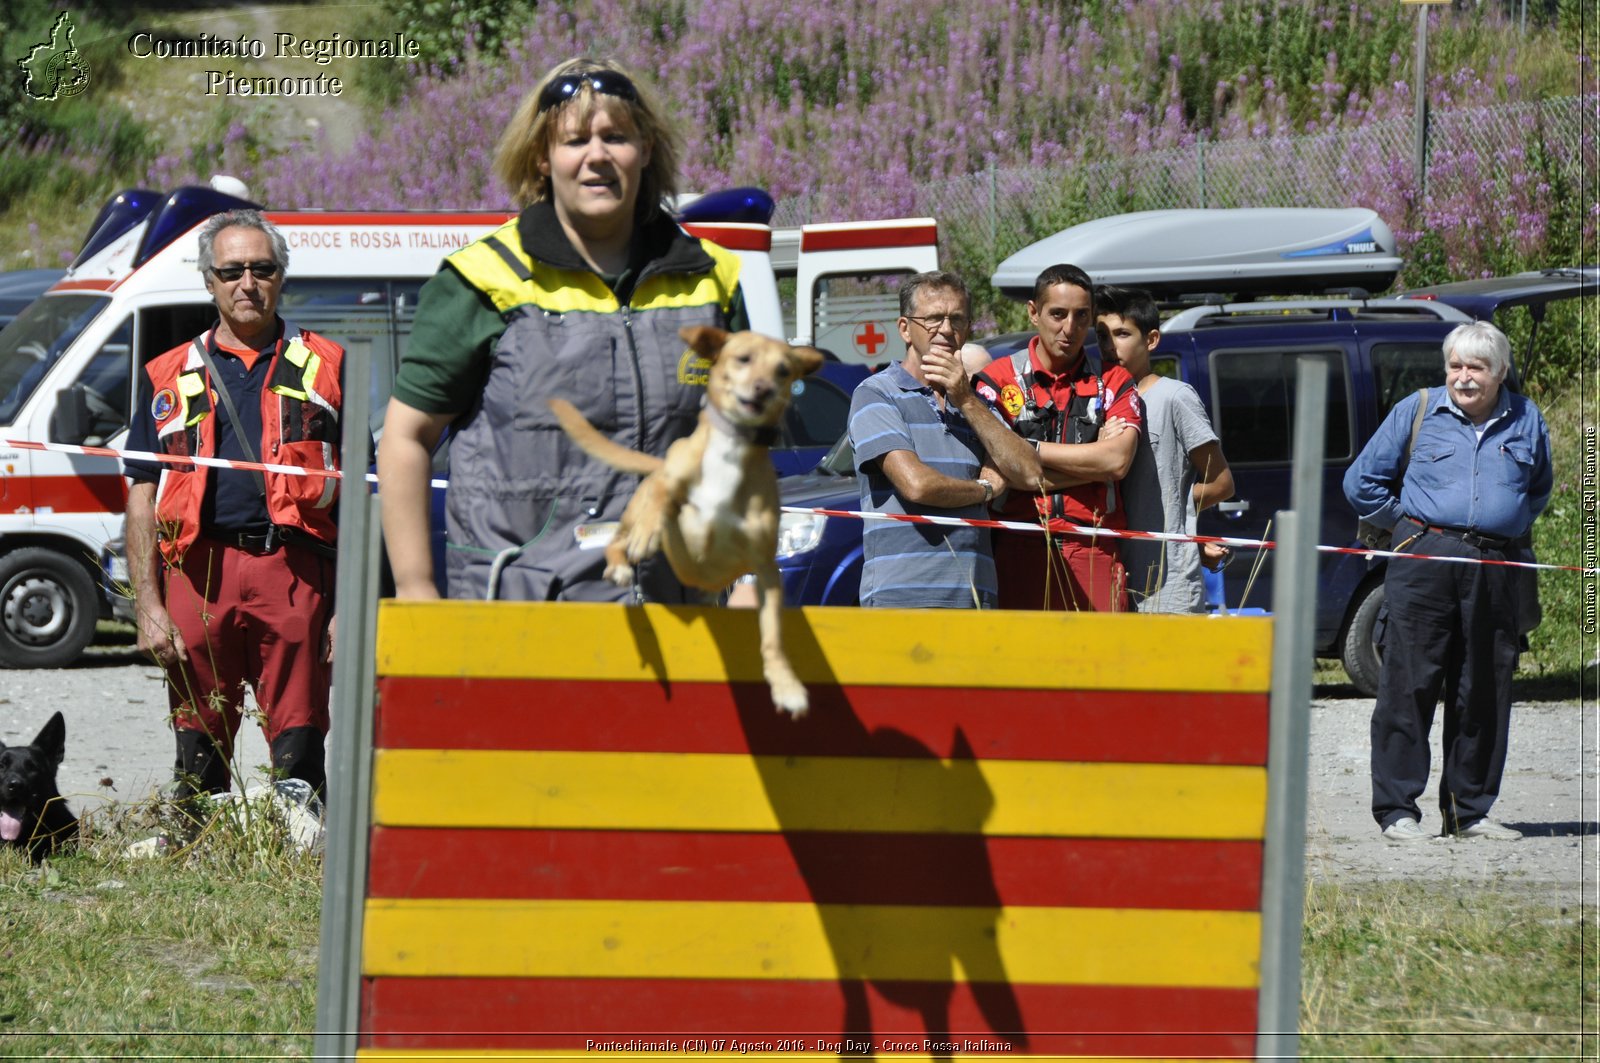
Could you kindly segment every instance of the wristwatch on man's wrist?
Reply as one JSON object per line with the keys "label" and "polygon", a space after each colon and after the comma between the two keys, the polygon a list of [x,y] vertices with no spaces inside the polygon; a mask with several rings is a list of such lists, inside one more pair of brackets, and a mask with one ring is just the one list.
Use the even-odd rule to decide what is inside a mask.
{"label": "wristwatch on man's wrist", "polygon": [[991,502],[994,495],[994,486],[988,479],[981,477],[976,479],[976,483],[983,489],[983,497],[982,501],[985,505]]}

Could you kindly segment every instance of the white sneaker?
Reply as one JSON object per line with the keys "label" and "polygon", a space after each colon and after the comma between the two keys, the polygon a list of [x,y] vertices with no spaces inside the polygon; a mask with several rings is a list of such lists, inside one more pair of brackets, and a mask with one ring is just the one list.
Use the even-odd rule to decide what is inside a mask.
{"label": "white sneaker", "polygon": [[1402,817],[1383,829],[1383,837],[1390,843],[1401,844],[1431,840],[1431,836],[1422,830],[1417,820],[1410,817]]}
{"label": "white sneaker", "polygon": [[1499,841],[1512,841],[1519,840],[1524,836],[1521,832],[1486,817],[1458,831],[1457,836],[1464,839],[1482,838]]}

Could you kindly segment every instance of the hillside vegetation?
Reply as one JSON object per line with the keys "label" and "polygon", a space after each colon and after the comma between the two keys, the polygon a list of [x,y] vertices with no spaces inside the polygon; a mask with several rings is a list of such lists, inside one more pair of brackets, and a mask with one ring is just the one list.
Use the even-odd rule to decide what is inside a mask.
{"label": "hillside vegetation", "polygon": [[[1001,256],[1058,228],[1100,213],[1180,204],[1101,176],[1107,162],[1129,169],[1180,152],[1261,144],[1260,192],[1244,188],[1229,203],[1257,206],[1274,179],[1284,202],[1306,201],[1311,181],[1287,159],[1287,137],[1330,136],[1355,145],[1367,130],[1409,128],[1416,9],[1354,0],[874,0],[768,5],[757,14],[737,0],[400,0],[390,5],[261,5],[212,11],[92,0],[71,6],[95,80],[82,97],[48,103],[0,96],[0,220],[0,267],[55,264],[70,254],[95,208],[114,189],[142,183],[160,189],[222,171],[244,177],[258,198],[276,208],[510,207],[487,162],[510,111],[543,69],[575,53],[617,56],[656,81],[685,135],[684,187],[696,189],[755,183],[815,221],[930,212],[939,217],[947,262],[979,281]],[[1524,30],[1518,2],[1487,1],[1431,8],[1429,101],[1439,116],[1493,114],[1510,134],[1436,150],[1437,177],[1424,195],[1411,174],[1409,138],[1368,138],[1366,149],[1338,148],[1315,175],[1340,201],[1377,207],[1398,236],[1410,284],[1592,259],[1600,162],[1592,125],[1545,130],[1537,102],[1594,91],[1580,0],[1530,1]],[[130,58],[128,34],[152,27],[176,40],[244,32],[250,25],[382,39],[402,30],[421,45],[421,64],[345,60],[301,70],[343,74],[347,87],[338,104],[360,110],[334,135],[295,116],[330,99],[204,96],[201,71],[224,64],[255,74],[254,61]],[[54,12],[50,0],[17,0],[3,17],[7,56],[47,34]],[[995,325],[1015,324],[1016,313],[980,284],[980,318]],[[989,182],[962,201],[929,194],[986,172]]]}

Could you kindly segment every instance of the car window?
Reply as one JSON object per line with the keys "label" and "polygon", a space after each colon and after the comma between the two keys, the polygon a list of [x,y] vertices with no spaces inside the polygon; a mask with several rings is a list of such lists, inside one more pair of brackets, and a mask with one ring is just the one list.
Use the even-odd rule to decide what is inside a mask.
{"label": "car window", "polygon": [[1325,461],[1349,460],[1351,453],[1351,439],[1348,374],[1343,352],[1250,350],[1217,351],[1211,356],[1214,401],[1222,447],[1232,465],[1267,464],[1289,464],[1292,454],[1296,361],[1302,357],[1312,357],[1329,363]]}
{"label": "car window", "polygon": [[818,278],[814,306],[814,345],[831,349],[839,360],[847,364],[880,365],[904,359],[905,345],[896,328],[899,286],[910,274],[906,272],[867,274],[829,274]]}
{"label": "car window", "polygon": [[140,365],[180,345],[189,343],[217,322],[218,316],[214,307],[210,302],[198,303],[184,303],[147,307],[139,311],[139,324],[137,336],[138,356]]}
{"label": "car window", "polygon": [[[409,333],[409,315],[405,302],[386,280],[298,280],[285,287],[279,308],[284,318],[341,344],[353,361],[358,348],[364,348],[370,369],[369,430],[376,436],[381,428],[399,358],[399,347]],[[406,321],[403,329],[397,321],[401,316]]]}
{"label": "car window", "polygon": [[104,295],[75,294],[38,299],[0,332],[0,424],[11,424],[29,397],[79,335],[110,302]]}
{"label": "car window", "polygon": [[797,379],[792,385],[793,392],[790,404],[784,415],[781,445],[785,448],[831,446],[847,429],[850,397],[835,384],[819,377]]}
{"label": "car window", "polygon": [[101,445],[127,426],[132,386],[130,353],[133,340],[133,319],[130,315],[106,341],[84,369],[77,382],[82,389],[91,418],[88,436],[80,441],[89,445]]}
{"label": "car window", "polygon": [[1379,423],[1397,402],[1421,388],[1438,388],[1444,385],[1443,361],[1439,343],[1377,343],[1370,349],[1377,403],[1376,418]]}

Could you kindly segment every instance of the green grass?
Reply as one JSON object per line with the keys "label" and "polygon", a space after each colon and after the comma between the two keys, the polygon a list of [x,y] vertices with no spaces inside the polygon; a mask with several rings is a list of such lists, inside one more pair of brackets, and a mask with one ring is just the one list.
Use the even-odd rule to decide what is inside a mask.
{"label": "green grass", "polygon": [[[314,1025],[321,861],[277,846],[262,823],[216,827],[183,855],[138,860],[122,855],[126,844],[155,830],[158,809],[146,804],[89,823],[84,849],[35,870],[10,850],[0,853],[0,902],[8,932],[0,978],[0,1054],[10,1058],[308,1058]],[[1509,892],[1404,882],[1350,886],[1311,883],[1305,901],[1300,1049],[1304,1058],[1583,1058],[1576,1031],[1593,1023],[1599,1001],[1592,976],[1600,961],[1594,909],[1556,908]]]}
{"label": "green grass", "polygon": [[185,855],[140,859],[122,855],[128,842],[153,834],[158,825],[151,805],[88,820],[84,847],[35,871],[15,850],[0,851],[0,905],[7,931],[0,971],[0,1054],[12,1058],[303,1058],[309,1055],[315,1008],[321,879],[320,859],[286,849],[260,818],[248,823],[215,823]]}
{"label": "green grass", "polygon": [[[1512,893],[1400,882],[1356,887],[1312,884],[1307,892],[1302,967],[1301,1051],[1304,1058],[1592,1058],[1595,1018],[1598,999],[1593,975],[1600,958],[1594,912],[1529,904]],[[1580,1028],[1589,1031],[1586,1044],[1578,1035]]]}

